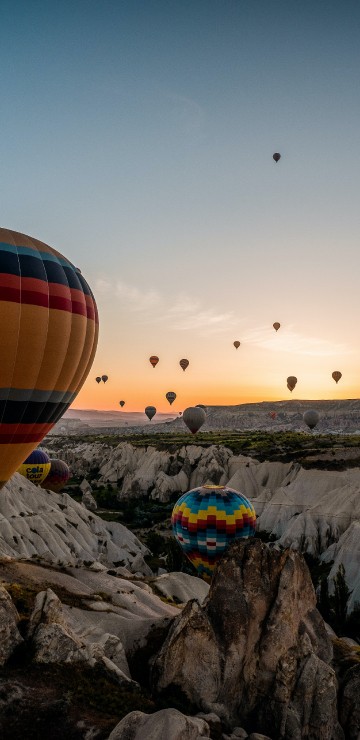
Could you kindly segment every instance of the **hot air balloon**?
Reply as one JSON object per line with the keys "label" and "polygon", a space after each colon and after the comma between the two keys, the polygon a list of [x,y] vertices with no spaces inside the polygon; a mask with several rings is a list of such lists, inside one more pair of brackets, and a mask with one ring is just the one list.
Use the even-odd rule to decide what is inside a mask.
{"label": "hot air balloon", "polygon": [[108,378],[108,376],[107,375],[103,375],[102,374],[101,379],[105,384],[107,382]]}
{"label": "hot air balloon", "polygon": [[151,356],[149,359],[150,362],[153,368],[155,368],[159,361],[159,358],[156,356]]}
{"label": "hot air balloon", "polygon": [[145,413],[151,422],[151,419],[155,416],[156,412],[156,408],[153,406],[147,406],[145,409]]}
{"label": "hot air balloon", "polygon": [[185,359],[181,359],[179,363],[184,372],[185,371],[189,364],[189,360]]}
{"label": "hot air balloon", "polygon": [[206,419],[206,414],[204,409],[195,406],[186,408],[183,413],[183,420],[186,425],[190,431],[194,434],[197,432],[204,423]]}
{"label": "hot air balloon", "polygon": [[276,163],[280,160],[281,156],[281,154],[277,152],[273,154],[273,158]]}
{"label": "hot air balloon", "polygon": [[313,429],[318,423],[320,418],[319,414],[316,410],[312,409],[308,409],[303,415],[303,420],[307,426],[311,429]]}
{"label": "hot air balloon", "polygon": [[276,412],[270,412],[269,415],[274,421],[277,415]]}
{"label": "hot air balloon", "polygon": [[198,404],[194,407],[196,408],[200,408],[204,410],[206,414],[207,410],[207,407],[205,405],[201,404]]}
{"label": "hot air balloon", "polygon": [[89,373],[96,349],[98,332],[98,320],[95,300],[85,279],[67,259],[49,246],[29,236],[0,228],[0,342],[1,352],[0,377],[0,489],[59,419],[74,400]]}
{"label": "hot air balloon", "polygon": [[95,379],[97,383],[100,383],[102,379],[100,376],[97,376]]}
{"label": "hot air balloon", "polygon": [[122,408],[125,404],[125,401],[123,400],[122,399],[119,403],[119,404]]}
{"label": "hot air balloon", "polygon": [[341,379],[342,375],[343,374],[339,371],[334,371],[332,374],[332,378],[334,379],[337,384],[340,379]]}
{"label": "hot air balloon", "polygon": [[233,342],[234,347],[237,349],[238,349],[240,345],[240,341],[237,340]]}
{"label": "hot air balloon", "polygon": [[166,398],[171,406],[172,402],[173,403],[176,398],[176,393],[171,391],[166,393]]}
{"label": "hot air balloon", "polygon": [[274,322],[273,324],[273,328],[275,329],[276,333],[280,327],[281,326],[279,322]]}
{"label": "hot air balloon", "polygon": [[256,523],[256,513],[250,501],[240,493],[226,486],[206,485],[189,491],[180,497],[174,507],[172,514],[172,524],[174,535],[188,558],[204,580],[210,580],[216,563],[224,553],[231,542],[239,538],[244,538],[254,535]]}
{"label": "hot air balloon", "polygon": [[297,378],[294,376],[289,376],[287,379],[287,385],[288,389],[292,392],[295,387],[297,383]]}
{"label": "hot air balloon", "polygon": [[63,461],[57,458],[52,458],[54,459],[50,459],[50,470],[46,477],[41,484],[42,488],[55,492],[59,492],[63,489],[70,477],[70,470],[67,464]]}
{"label": "hot air balloon", "polygon": [[27,457],[23,464],[21,464],[17,471],[31,482],[37,485],[42,483],[50,471],[51,465],[49,456],[42,449],[36,449]]}

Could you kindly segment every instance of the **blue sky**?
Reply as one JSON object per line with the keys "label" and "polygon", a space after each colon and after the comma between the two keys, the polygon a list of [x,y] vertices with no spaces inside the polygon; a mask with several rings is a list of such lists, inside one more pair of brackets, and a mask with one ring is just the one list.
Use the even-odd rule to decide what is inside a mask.
{"label": "blue sky", "polygon": [[[360,3],[325,0],[152,0],[41,2],[1,2],[0,88],[2,103],[0,148],[2,226],[34,235],[55,247],[80,266],[98,298],[101,326],[99,349],[92,374],[78,398],[78,406],[116,407],[119,398],[127,396],[131,409],[140,410],[146,399],[165,410],[164,393],[178,383],[183,402],[232,402],[287,397],[285,377],[298,374],[299,397],[357,396],[360,355],[358,339],[360,116]],[[110,379],[100,401],[92,376],[107,371]],[[341,388],[327,381],[333,369],[344,369]],[[162,355],[159,365],[149,376],[148,355]],[[178,376],[179,358],[191,358],[189,370]],[[283,329],[273,336],[270,329],[274,320],[280,320]],[[283,154],[277,166],[271,158],[274,150]],[[234,338],[243,342],[238,352],[231,347]]]}

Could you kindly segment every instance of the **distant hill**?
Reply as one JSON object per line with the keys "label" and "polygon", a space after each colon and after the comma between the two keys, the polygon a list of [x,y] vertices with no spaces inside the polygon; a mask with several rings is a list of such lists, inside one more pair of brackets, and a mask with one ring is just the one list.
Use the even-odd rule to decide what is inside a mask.
{"label": "distant hill", "polygon": [[[229,430],[300,431],[306,428],[302,418],[307,409],[314,408],[320,413],[320,420],[315,431],[325,433],[360,433],[360,399],[326,400],[304,400],[293,399],[284,401],[251,403],[228,406],[208,406],[206,421],[201,431],[225,429]],[[175,413],[158,413],[150,423],[143,412],[110,411],[69,409],[54,428],[55,433],[93,432],[95,430],[109,431],[119,429],[123,431],[130,426],[132,432],[149,433],[184,430],[184,421]]]}

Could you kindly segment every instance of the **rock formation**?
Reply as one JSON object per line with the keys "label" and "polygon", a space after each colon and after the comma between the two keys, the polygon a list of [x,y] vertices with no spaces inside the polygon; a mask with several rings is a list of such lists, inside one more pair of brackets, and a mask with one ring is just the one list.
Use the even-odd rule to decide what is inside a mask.
{"label": "rock formation", "polygon": [[157,692],[169,696],[176,692],[198,710],[217,713],[228,726],[239,725],[284,740],[307,737],[317,740],[340,740],[343,734],[337,719],[337,681],[331,665],[332,647],[322,619],[315,607],[316,600],[308,570],[301,556],[290,550],[280,552],[262,544],[259,540],[235,541],[220,562],[213,578],[208,598],[202,607],[195,601],[190,601],[174,623],[153,667],[153,685]]}

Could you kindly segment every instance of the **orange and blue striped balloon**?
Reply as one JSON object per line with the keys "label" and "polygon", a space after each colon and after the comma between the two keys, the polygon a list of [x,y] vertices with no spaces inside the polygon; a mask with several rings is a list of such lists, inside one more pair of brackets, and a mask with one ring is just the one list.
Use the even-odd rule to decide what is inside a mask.
{"label": "orange and blue striped balloon", "polygon": [[216,564],[219,559],[233,540],[254,535],[256,523],[256,513],[250,501],[242,494],[226,486],[206,485],[189,491],[182,496],[175,505],[172,514],[172,525],[174,534],[185,554],[197,570],[199,575],[206,580],[210,579]]}
{"label": "orange and blue striped balloon", "polygon": [[29,236],[0,228],[0,343],[1,351],[0,374],[0,489],[60,418],[75,398],[90,370],[96,350],[98,333],[98,316],[94,297],[79,269],[51,247]]}

